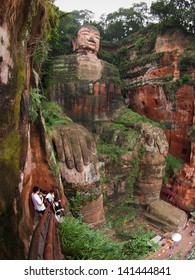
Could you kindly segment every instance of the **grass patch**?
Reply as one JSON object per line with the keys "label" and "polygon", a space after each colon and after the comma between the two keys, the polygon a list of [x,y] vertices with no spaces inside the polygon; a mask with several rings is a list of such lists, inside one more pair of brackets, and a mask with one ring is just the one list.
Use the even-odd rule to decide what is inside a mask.
{"label": "grass patch", "polygon": [[99,231],[95,231],[91,229],[87,225],[82,223],[78,220],[72,217],[65,217],[63,221],[59,226],[59,234],[63,250],[66,256],[66,259],[73,260],[123,260],[138,259],[142,258],[150,252],[151,248],[147,247],[151,236],[145,234],[139,235],[133,235],[130,240],[123,242],[115,242],[109,239],[106,235]]}
{"label": "grass patch", "polygon": [[59,226],[59,233],[63,250],[65,253],[67,259],[78,260],[78,259],[83,260],[103,260],[126,259],[123,251],[123,243],[116,243],[108,239],[104,234],[99,231],[95,231],[89,228],[86,224],[82,224],[79,220],[71,217],[65,217],[63,221]]}
{"label": "grass patch", "polygon": [[100,154],[107,155],[108,155],[110,159],[111,160],[116,161],[118,158],[120,156],[127,153],[127,150],[121,148],[115,145],[112,145],[104,142],[101,142],[97,143],[97,151],[100,156]]}
{"label": "grass patch", "polygon": [[122,229],[125,224],[129,221],[132,221],[136,216],[138,211],[136,210],[138,209],[128,203],[128,201],[124,199],[124,200],[119,202],[115,205],[109,204],[108,205],[105,212],[106,216],[106,219],[111,226],[116,229],[117,228],[118,228]]}
{"label": "grass patch", "polygon": [[141,126],[141,124],[146,123],[148,123],[157,127],[158,127],[162,126],[157,122],[151,120],[144,116],[142,116],[128,108],[123,108],[121,111],[120,115],[113,121],[113,123],[121,126],[123,125],[127,127],[131,127],[140,130]]}
{"label": "grass patch", "polygon": [[68,124],[72,122],[71,118],[70,120],[65,114],[64,116],[63,109],[55,102],[43,102],[42,107],[42,113],[45,120],[47,130],[49,130],[53,125],[60,124],[64,124],[64,125]]}

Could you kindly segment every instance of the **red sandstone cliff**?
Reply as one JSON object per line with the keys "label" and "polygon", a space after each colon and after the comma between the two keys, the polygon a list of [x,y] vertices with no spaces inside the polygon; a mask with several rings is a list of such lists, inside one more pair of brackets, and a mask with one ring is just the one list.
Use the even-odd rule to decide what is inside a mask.
{"label": "red sandstone cliff", "polygon": [[[169,145],[169,152],[176,157],[182,158],[186,161],[179,174],[169,183],[168,187],[171,187],[172,191],[177,194],[181,201],[187,206],[195,207],[194,164],[195,151],[194,150],[194,141],[192,144],[189,137],[189,132],[194,122],[194,101],[195,95],[194,78],[195,66],[193,61],[194,51],[194,37],[179,30],[174,30],[170,29],[157,36],[149,52],[145,53],[139,50],[131,43],[129,49],[129,56],[128,73],[124,75],[125,90],[126,102],[129,107],[141,115],[143,115],[153,120],[161,123],[166,135]],[[144,34],[144,38],[148,43],[149,34]],[[145,47],[143,42],[143,49]]]}
{"label": "red sandstone cliff", "polygon": [[[175,156],[183,159],[189,162],[191,147],[188,132],[193,123],[194,109],[194,97],[195,93],[194,82],[194,66],[191,58],[194,54],[193,44],[194,40],[193,37],[178,30],[173,30],[169,29],[163,34],[157,36],[155,43],[149,53],[140,53],[140,50],[135,51],[135,46],[130,45],[129,54],[130,59],[128,66],[127,74],[122,74],[125,87],[126,101],[129,107],[140,114],[145,116],[155,121],[162,123],[169,143],[170,148],[169,152]],[[145,37],[149,37],[149,34],[145,34]],[[185,60],[190,62],[185,64]],[[144,50],[144,41],[143,48]]]}
{"label": "red sandstone cliff", "polygon": [[[30,127],[28,122],[29,102],[29,93],[32,76],[32,58],[36,45],[42,37],[46,16],[46,2],[37,0],[33,1],[29,0],[2,0],[0,7],[0,36],[1,40],[0,55],[0,115],[1,119],[0,130],[0,168],[1,172],[0,181],[0,221],[1,225],[0,234],[0,259],[15,259],[24,258],[25,253],[24,244],[28,242],[32,228],[29,199],[29,191],[28,186],[40,179],[46,180],[38,176],[37,172],[32,172],[29,163],[34,164],[34,169],[42,170],[37,164],[42,155],[38,159],[37,154],[35,159],[35,155],[38,151],[39,145],[35,144],[40,142],[35,133],[31,140]],[[37,149],[33,154],[31,147],[34,145]],[[51,178],[47,179],[48,187],[51,183]]]}

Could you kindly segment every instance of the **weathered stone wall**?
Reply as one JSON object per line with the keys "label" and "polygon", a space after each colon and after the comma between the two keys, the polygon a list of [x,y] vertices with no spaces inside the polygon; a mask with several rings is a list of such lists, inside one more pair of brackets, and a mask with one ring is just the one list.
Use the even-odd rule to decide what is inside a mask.
{"label": "weathered stone wall", "polygon": [[[22,216],[22,210],[21,197],[23,194],[23,182],[25,162],[27,156],[29,136],[28,115],[28,103],[31,73],[31,57],[36,44],[41,37],[45,11],[44,3],[40,3],[40,1],[22,0],[2,0],[0,7],[0,38],[1,42],[0,55],[0,116],[1,118],[0,131],[0,218],[1,227],[0,234],[0,258],[4,259],[15,259],[24,258],[24,245],[21,240],[22,236],[18,226]],[[28,200],[28,196],[24,196],[24,200]],[[34,13],[32,13],[32,4],[34,9]],[[29,234],[27,228],[25,233]]]}
{"label": "weathered stone wall", "polygon": [[188,132],[192,124],[193,116],[194,93],[195,94],[193,85],[189,85],[185,84],[187,85],[180,86],[176,92],[174,97],[176,101],[171,101],[167,99],[166,93],[166,89],[161,85],[142,85],[134,89],[134,92],[129,95],[129,99],[130,107],[138,113],[147,117],[155,121],[160,122],[164,125],[164,130],[168,140],[170,148],[169,152],[175,156],[180,157],[184,159],[189,160],[190,150],[190,141],[188,136]]}
{"label": "weathered stone wall", "polygon": [[[190,57],[194,52],[193,45],[188,53],[186,53],[187,48],[193,44],[193,37],[185,34],[180,30],[167,30],[164,34],[158,35],[151,53],[141,54],[135,51],[133,47],[129,49],[129,62],[127,72],[123,79],[125,86],[126,104],[135,111],[155,121],[161,122],[168,140],[170,148],[170,153],[177,157],[183,158],[184,160],[189,161],[190,155],[190,142],[188,132],[193,122],[194,98],[195,95],[193,63],[183,66],[181,62],[183,54]],[[187,76],[187,81],[184,80]]]}

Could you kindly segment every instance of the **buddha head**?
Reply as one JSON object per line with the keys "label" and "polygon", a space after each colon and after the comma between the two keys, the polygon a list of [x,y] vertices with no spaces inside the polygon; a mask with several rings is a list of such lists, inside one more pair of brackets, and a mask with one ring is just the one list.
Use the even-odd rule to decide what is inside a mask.
{"label": "buddha head", "polygon": [[76,51],[77,53],[88,52],[96,54],[98,53],[100,44],[100,34],[99,30],[95,27],[90,25],[84,25],[80,27],[73,38],[72,43],[73,47],[73,51]]}

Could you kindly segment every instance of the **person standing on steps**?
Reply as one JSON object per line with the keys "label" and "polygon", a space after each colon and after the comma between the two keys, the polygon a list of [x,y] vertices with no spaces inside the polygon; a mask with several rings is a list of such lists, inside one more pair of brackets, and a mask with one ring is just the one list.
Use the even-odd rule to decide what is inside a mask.
{"label": "person standing on steps", "polygon": [[38,186],[34,186],[33,189],[33,193],[32,191],[31,198],[33,203],[34,209],[35,211],[41,214],[44,214],[46,208],[44,202],[44,198],[40,191],[39,187]]}
{"label": "person standing on steps", "polygon": [[55,190],[51,189],[48,194],[47,194],[45,198],[47,202],[49,202],[51,205],[54,201],[55,195],[54,192],[54,191]]}

